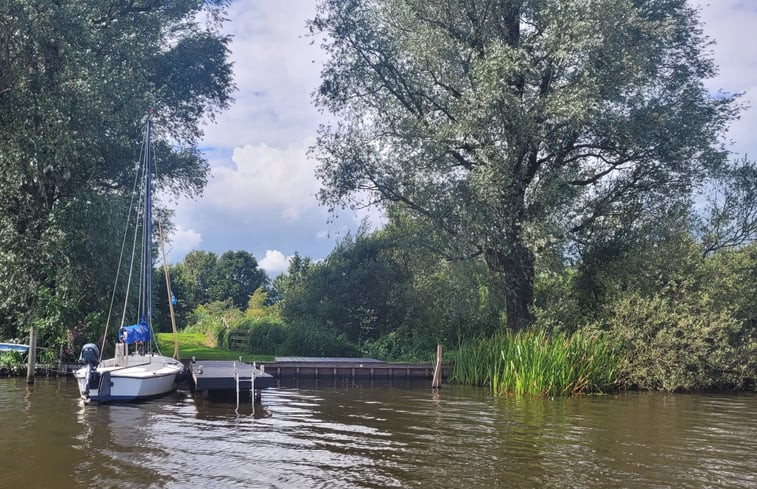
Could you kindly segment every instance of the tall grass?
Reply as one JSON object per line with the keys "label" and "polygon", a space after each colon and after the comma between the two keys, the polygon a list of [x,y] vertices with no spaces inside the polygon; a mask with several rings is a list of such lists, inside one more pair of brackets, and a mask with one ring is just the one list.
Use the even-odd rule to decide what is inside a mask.
{"label": "tall grass", "polygon": [[562,334],[550,335],[542,331],[528,330],[515,333],[500,333],[490,338],[477,339],[453,352],[452,380],[465,384],[490,386],[495,395],[516,395],[555,396],[600,391],[613,385],[616,380],[620,358],[619,352],[605,336],[590,337],[579,332],[571,335]]}

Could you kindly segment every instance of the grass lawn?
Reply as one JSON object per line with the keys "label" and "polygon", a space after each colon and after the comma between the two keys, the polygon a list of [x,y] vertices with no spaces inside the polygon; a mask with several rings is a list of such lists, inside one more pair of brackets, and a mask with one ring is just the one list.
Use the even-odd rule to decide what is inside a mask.
{"label": "grass lawn", "polygon": [[[260,361],[273,361],[273,356],[269,355],[255,355],[234,351],[221,349],[210,346],[208,339],[202,333],[189,333],[179,332],[178,337],[180,358],[185,359],[189,359],[194,356],[198,360],[238,360],[240,355],[245,362]],[[156,333],[156,339],[160,349],[163,354],[168,356],[172,355],[174,347],[172,333]]]}

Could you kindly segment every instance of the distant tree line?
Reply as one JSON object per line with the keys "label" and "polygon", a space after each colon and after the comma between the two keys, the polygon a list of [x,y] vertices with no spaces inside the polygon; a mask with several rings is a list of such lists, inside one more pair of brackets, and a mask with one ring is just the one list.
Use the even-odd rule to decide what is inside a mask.
{"label": "distant tree line", "polygon": [[[198,306],[216,302],[225,302],[243,312],[247,309],[250,298],[257,289],[269,289],[269,279],[265,271],[259,268],[257,261],[253,255],[245,251],[228,251],[219,256],[211,252],[195,250],[186,255],[182,262],[169,267],[172,293],[176,301],[175,307],[177,323],[182,327],[188,323],[190,316]],[[170,332],[171,324],[168,315],[168,294],[165,281],[160,281],[156,293],[156,303],[158,307],[155,320],[157,329]]]}

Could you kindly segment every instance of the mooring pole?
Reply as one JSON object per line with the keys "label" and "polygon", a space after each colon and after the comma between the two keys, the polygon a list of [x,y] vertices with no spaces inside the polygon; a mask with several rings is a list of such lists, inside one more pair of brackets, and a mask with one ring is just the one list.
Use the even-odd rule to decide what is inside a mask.
{"label": "mooring pole", "polygon": [[34,384],[34,380],[36,364],[36,345],[37,341],[36,334],[36,328],[32,325],[30,329],[30,334],[28,355],[27,376],[27,384]]}
{"label": "mooring pole", "polygon": [[432,388],[437,389],[441,387],[442,379],[442,345],[438,343],[437,348],[437,355],[435,368],[432,383]]}

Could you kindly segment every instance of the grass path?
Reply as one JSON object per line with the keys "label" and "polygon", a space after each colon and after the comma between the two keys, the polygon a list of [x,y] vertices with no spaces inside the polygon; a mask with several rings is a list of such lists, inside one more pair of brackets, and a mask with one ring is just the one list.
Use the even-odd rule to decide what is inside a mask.
{"label": "grass path", "polygon": [[[238,360],[241,356],[243,361],[247,362],[258,361],[272,361],[274,358],[270,355],[254,355],[247,353],[216,348],[213,346],[211,341],[201,333],[191,333],[179,332],[178,335],[180,359],[189,359],[194,356],[199,360]],[[163,354],[168,356],[172,355],[174,347],[172,333],[156,333],[156,339],[160,349]]]}

